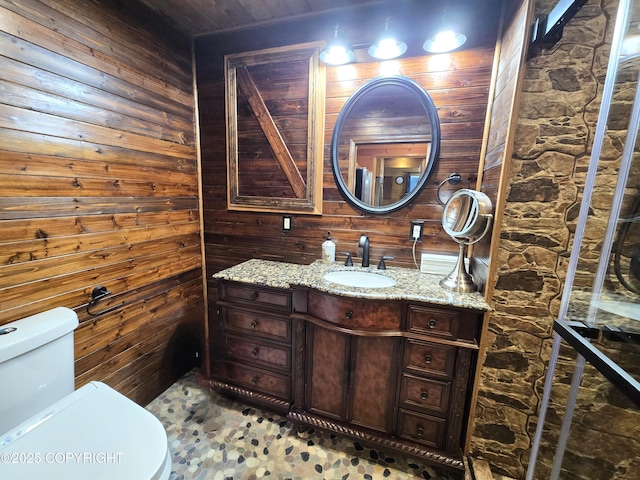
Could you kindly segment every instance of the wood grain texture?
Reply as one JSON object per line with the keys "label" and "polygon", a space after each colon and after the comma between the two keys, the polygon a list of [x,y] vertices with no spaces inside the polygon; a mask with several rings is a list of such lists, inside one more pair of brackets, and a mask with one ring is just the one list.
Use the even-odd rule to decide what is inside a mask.
{"label": "wood grain texture", "polygon": [[[0,0],[0,220],[0,324],[62,305],[76,310],[81,324],[75,331],[76,386],[100,379],[141,404],[146,404],[173,382],[199,345],[204,319],[201,240],[190,43],[157,20],[149,21],[136,6],[97,0]],[[122,308],[92,317],[86,310],[93,288],[100,284],[113,293],[91,310],[96,313],[123,303]]]}
{"label": "wood grain texture", "polygon": [[312,42],[306,44],[225,55],[225,91],[228,203],[228,210],[314,214],[321,214],[322,144],[324,117],[324,66],[318,59],[321,43]]}
{"label": "wood grain texture", "polygon": [[352,361],[350,376],[351,400],[348,417],[352,423],[370,429],[388,433],[392,431],[393,427],[391,408],[396,395],[395,373],[393,360],[399,341],[395,338],[379,338],[363,337],[352,339],[352,357],[357,360]]}
{"label": "wood grain texture", "polygon": [[285,174],[297,198],[303,197],[306,187],[305,181],[296,165],[293,158],[278,129],[273,118],[251,76],[245,67],[235,70],[240,88],[242,88],[255,117],[258,121],[280,166]]}
{"label": "wood grain texture", "polygon": [[[306,15],[316,13],[320,10],[334,10],[344,7],[344,0],[327,0],[311,2],[304,0],[295,0],[260,2],[249,0],[217,0],[213,2],[205,0],[143,0],[149,7],[170,18],[184,31],[194,35],[210,32],[214,30],[221,30],[237,28],[250,24],[267,22],[288,17]],[[350,4],[364,4],[377,3],[370,0],[349,0]]]}
{"label": "wood grain texture", "polygon": [[[326,98],[325,109],[322,217],[294,215],[292,231],[282,232],[282,215],[251,212],[231,212],[226,210],[224,95],[223,52],[237,52],[236,37],[220,35],[212,39],[204,37],[195,41],[199,99],[203,114],[200,118],[203,174],[203,193],[206,241],[207,271],[215,272],[250,258],[258,258],[299,263],[310,263],[319,258],[326,231],[330,231],[337,244],[338,262],[345,258],[339,252],[350,251],[358,263],[361,252],[357,245],[361,234],[367,234],[371,241],[371,262],[377,262],[382,255],[394,256],[391,265],[414,268],[412,243],[409,239],[410,220],[425,220],[424,240],[415,247],[419,262],[420,252],[455,253],[458,247],[441,229],[442,207],[435,198],[438,184],[453,172],[459,173],[475,188],[482,147],[485,118],[491,79],[495,43],[442,56],[417,55],[397,60],[401,73],[413,79],[427,89],[438,109],[442,135],[440,156],[422,193],[406,208],[387,215],[366,215],[350,206],[337,190],[330,163],[330,140],[338,114],[350,95],[368,80],[380,74],[380,62],[364,61],[341,67],[326,67]],[[247,51],[251,51],[251,32],[245,38]],[[284,26],[280,31],[282,43],[289,32]],[[316,41],[311,31],[302,41]],[[264,28],[254,34],[268,36],[268,29]],[[216,69],[214,61],[217,57],[220,63]]]}
{"label": "wood grain texture", "polygon": [[482,165],[482,175],[481,190],[488,195],[495,207],[494,229],[474,247],[475,259],[474,268],[480,273],[483,281],[487,283],[485,290],[485,298],[492,298],[499,265],[494,260],[498,255],[498,251],[503,213],[508,189],[510,161],[513,148],[513,138],[515,134],[520,91],[524,76],[528,37],[524,31],[527,24],[531,19],[531,3],[523,0],[511,17],[506,18],[497,65],[497,77],[487,147],[487,154]]}
{"label": "wood grain texture", "polygon": [[[489,234],[473,247],[472,267],[475,276],[485,282],[484,295],[489,303],[493,302],[494,290],[500,268],[499,259],[499,250],[504,210],[509,188],[511,161],[517,124],[520,92],[524,81],[526,59],[529,42],[525,27],[534,21],[534,0],[521,0],[517,2],[505,2],[503,9],[503,24],[499,35],[501,39],[496,52],[495,75],[496,79],[491,108],[486,154],[480,167],[480,188],[490,198],[494,205],[494,213],[493,226]],[[466,426],[468,431],[472,432],[475,425],[476,410],[483,368],[476,368],[473,383],[475,387],[471,395],[469,419]],[[487,312],[483,324],[482,341],[480,345],[479,358],[483,358],[490,345],[488,338],[489,326],[496,321],[492,313]],[[470,452],[472,435],[468,435],[463,451]]]}

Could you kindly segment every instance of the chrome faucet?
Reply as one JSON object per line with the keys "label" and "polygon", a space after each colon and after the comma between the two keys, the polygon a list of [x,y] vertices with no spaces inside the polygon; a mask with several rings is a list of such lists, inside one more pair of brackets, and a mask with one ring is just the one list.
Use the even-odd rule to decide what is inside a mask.
{"label": "chrome faucet", "polygon": [[359,247],[363,247],[362,262],[362,267],[369,267],[369,240],[367,236],[363,234],[360,238],[359,243]]}

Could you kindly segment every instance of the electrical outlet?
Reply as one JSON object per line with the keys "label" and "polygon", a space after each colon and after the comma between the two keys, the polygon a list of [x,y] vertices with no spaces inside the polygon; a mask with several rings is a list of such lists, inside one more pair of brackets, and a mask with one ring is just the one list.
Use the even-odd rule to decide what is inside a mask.
{"label": "electrical outlet", "polygon": [[292,227],[292,217],[290,216],[283,216],[283,231],[290,231]]}
{"label": "electrical outlet", "polygon": [[409,239],[413,241],[417,241],[421,242],[423,237],[423,233],[424,221],[411,220],[411,225],[410,235]]}

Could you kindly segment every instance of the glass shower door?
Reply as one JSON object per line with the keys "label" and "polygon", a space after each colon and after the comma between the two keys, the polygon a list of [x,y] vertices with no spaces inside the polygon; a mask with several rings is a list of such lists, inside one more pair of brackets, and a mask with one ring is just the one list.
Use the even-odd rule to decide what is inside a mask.
{"label": "glass shower door", "polygon": [[[554,324],[554,340],[528,472],[526,480],[567,478],[622,479],[640,479],[640,444],[637,427],[640,422],[640,262],[640,17],[640,0],[621,0],[619,4],[600,110],[579,216],[558,318]],[[537,461],[539,452],[554,449],[553,462]]]}

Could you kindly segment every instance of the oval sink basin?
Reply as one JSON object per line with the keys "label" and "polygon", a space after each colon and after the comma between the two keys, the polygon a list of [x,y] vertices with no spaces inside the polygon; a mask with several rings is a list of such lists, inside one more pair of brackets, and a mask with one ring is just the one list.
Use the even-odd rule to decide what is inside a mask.
{"label": "oval sink basin", "polygon": [[324,279],[328,281],[346,286],[365,288],[381,288],[394,286],[397,282],[392,278],[374,273],[359,271],[335,271],[324,274]]}

